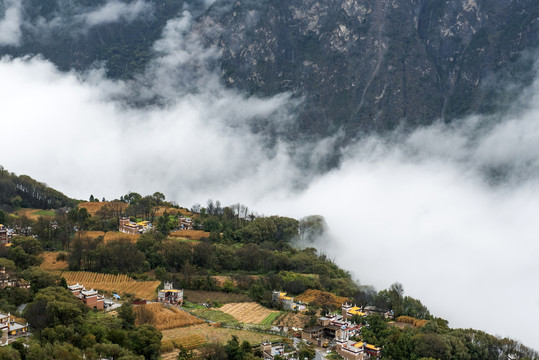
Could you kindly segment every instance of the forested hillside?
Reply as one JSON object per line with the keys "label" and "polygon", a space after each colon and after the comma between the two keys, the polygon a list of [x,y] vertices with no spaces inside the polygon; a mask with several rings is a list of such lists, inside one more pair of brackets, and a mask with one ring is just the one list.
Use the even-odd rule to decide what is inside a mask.
{"label": "forested hillside", "polygon": [[[173,352],[177,344],[190,344],[200,350],[199,358],[231,360],[260,358],[261,354],[246,344],[239,353],[237,340],[209,342],[197,335],[202,322],[179,310],[179,325],[184,335],[172,341],[169,334],[179,329],[158,331],[154,326],[168,330],[170,321],[160,324],[159,308],[154,307],[154,314],[131,304],[144,296],[152,301],[157,283],[170,282],[183,289],[187,295],[184,309],[200,318],[238,329],[244,335],[243,323],[225,312],[242,304],[220,308],[223,303],[253,301],[275,310],[270,315],[259,324],[247,324],[264,332],[272,322],[294,321],[295,326],[311,326],[322,313],[339,312],[343,301],[376,309],[377,313],[364,316],[354,315],[353,321],[365,325],[357,339],[382,347],[382,359],[416,359],[427,358],[449,360],[539,359],[538,353],[513,340],[499,338],[473,329],[451,329],[446,320],[437,317],[419,300],[405,295],[403,286],[397,282],[387,289],[376,291],[370,286],[361,285],[329,258],[312,247],[298,248],[297,243],[309,244],[315,238],[324,236],[325,222],[321,216],[310,216],[300,220],[278,216],[260,216],[242,204],[225,205],[209,200],[205,207],[195,203],[189,210],[168,202],[160,192],[145,196],[132,192],[112,201],[100,201],[91,194],[89,202],[81,202],[68,211],[52,212],[43,217],[28,218],[3,211],[5,227],[20,230],[8,246],[0,245],[0,264],[10,274],[30,283],[30,290],[12,285],[0,290],[0,312],[18,314],[29,322],[34,335],[16,341],[9,346],[0,348],[0,355],[11,359],[94,358],[98,356],[114,356],[119,359],[157,359],[161,353]],[[77,280],[107,291],[117,291],[124,297],[118,318],[87,308],[66,289],[66,278],[73,283]],[[287,311],[271,297],[274,289],[288,292],[288,296],[306,301],[306,310]],[[153,224],[145,233],[127,234],[120,232],[119,218],[127,215],[134,222]],[[314,348],[307,345],[298,351],[311,360],[315,353]],[[194,356],[178,345],[180,356]],[[16,181],[19,177],[7,173],[6,178]],[[394,320],[379,315],[389,311]],[[27,304],[23,312],[18,306]]]}
{"label": "forested hillside", "polygon": [[67,206],[74,206],[75,201],[58,191],[49,187],[45,184],[39,182],[26,175],[17,175],[6,170],[0,166],[0,209],[11,210],[21,207],[27,208],[48,209],[55,209]]}

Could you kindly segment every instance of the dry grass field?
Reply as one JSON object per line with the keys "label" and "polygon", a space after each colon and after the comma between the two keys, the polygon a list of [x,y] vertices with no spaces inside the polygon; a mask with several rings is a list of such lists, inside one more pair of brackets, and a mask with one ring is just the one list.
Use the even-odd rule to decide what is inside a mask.
{"label": "dry grass field", "polygon": [[160,283],[160,281],[137,281],[125,275],[117,275],[97,273],[87,272],[64,272],[60,275],[64,277],[69,285],[77,283],[83,285],[87,288],[91,288],[114,293],[125,294],[132,294],[137,298],[151,300],[155,299],[157,297],[156,290]]}
{"label": "dry grass field", "polygon": [[43,270],[51,271],[55,271],[66,270],[68,267],[68,262],[64,260],[65,261],[57,261],[56,259],[58,255],[59,254],[63,252],[44,252],[40,255],[43,260],[43,261],[39,267]]}
{"label": "dry grass field", "polygon": [[425,326],[427,324],[428,320],[422,319],[417,319],[413,317],[407,316],[401,316],[397,317],[396,322],[399,323],[409,324],[417,328]]}
{"label": "dry grass field", "polygon": [[88,211],[89,214],[94,215],[106,204],[109,202],[82,202],[77,205],[79,209],[84,208]]}
{"label": "dry grass field", "polygon": [[135,243],[141,235],[137,234],[128,234],[116,231],[103,232],[101,231],[79,231],[76,236],[86,237],[94,239],[100,236],[104,237],[103,242],[107,243],[111,241],[122,239],[127,239],[131,242]]}
{"label": "dry grass field", "polygon": [[306,315],[301,314],[297,314],[290,312],[288,312],[281,317],[276,323],[276,325],[292,328],[290,327],[303,328],[309,323],[310,317]]}
{"label": "dry grass field", "polygon": [[187,209],[182,208],[180,209],[179,210],[180,214],[186,217],[195,217],[198,215],[192,212]]}
{"label": "dry grass field", "polygon": [[169,235],[172,237],[191,240],[200,240],[203,238],[207,238],[211,235],[209,234],[211,233],[200,230],[181,230],[173,232]]}
{"label": "dry grass field", "polygon": [[230,303],[222,306],[219,310],[225,313],[229,314],[233,316],[241,322],[245,323],[258,324],[262,322],[269,315],[273,313],[278,313],[278,311],[271,310],[262,306],[255,302],[247,302],[243,303]]}
{"label": "dry grass field", "polygon": [[134,312],[136,319],[136,325],[148,324],[153,326],[160,330],[172,329],[175,328],[189,326],[205,322],[190,314],[185,311],[173,306],[169,306],[159,303],[148,303],[150,304],[135,306],[134,308]]}
{"label": "dry grass field", "polygon": [[243,302],[247,302],[251,299],[247,295],[241,294],[228,293],[215,291],[189,290],[184,290],[184,296],[187,301],[194,303],[203,303],[209,300],[218,302],[222,304]]}
{"label": "dry grass field", "polygon": [[18,216],[25,216],[32,220],[38,220],[39,217],[53,217],[55,214],[54,210],[31,209],[20,209],[14,212]]}
{"label": "dry grass field", "polygon": [[[192,335],[181,336],[173,339],[163,340],[162,343],[162,348],[173,348],[171,347],[178,348],[183,347],[187,349],[194,349],[203,345],[207,342],[203,336],[199,334],[190,334]],[[172,358],[175,359],[177,358]]]}
{"label": "dry grass field", "polygon": [[111,241],[122,239],[128,239],[130,242],[135,243],[141,235],[137,234],[128,234],[120,232],[112,231],[110,231],[105,233],[104,238],[104,242],[107,243]]}
{"label": "dry grass field", "polygon": [[154,212],[155,216],[161,216],[163,215],[165,211],[170,215],[175,215],[180,214],[180,209],[170,207],[162,206],[156,206],[151,210]]}
{"label": "dry grass field", "polygon": [[126,209],[129,205],[130,204],[118,201],[110,202],[107,201],[103,202],[82,202],[77,205],[79,208],[85,208],[88,212],[89,214],[94,215],[100,210],[103,206],[108,205],[115,208],[116,209],[121,212]]}
{"label": "dry grass field", "polygon": [[105,236],[105,232],[101,231],[78,231],[75,236],[77,236],[83,238],[89,238],[94,239],[100,236]]}
{"label": "dry grass field", "polygon": [[294,298],[297,300],[306,303],[311,303],[319,305],[332,305],[340,308],[342,304],[348,301],[348,298],[344,297],[339,297],[331,293],[323,291],[310,289],[298,296]]}
{"label": "dry grass field", "polygon": [[201,324],[192,326],[173,329],[162,331],[163,337],[163,341],[171,340],[181,338],[187,336],[198,335],[208,342],[221,342],[223,343],[231,339],[232,335],[238,336],[240,343],[244,340],[249,341],[253,345],[260,344],[260,342],[267,339],[272,340],[282,339],[282,337],[275,335],[244,330],[241,330],[226,328],[211,326],[207,324]]}

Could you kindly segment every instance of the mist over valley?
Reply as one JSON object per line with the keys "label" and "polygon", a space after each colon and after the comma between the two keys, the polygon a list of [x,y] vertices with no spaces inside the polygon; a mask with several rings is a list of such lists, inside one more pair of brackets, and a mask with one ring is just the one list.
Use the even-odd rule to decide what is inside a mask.
{"label": "mist over valley", "polygon": [[43,1],[35,7],[16,1],[4,0],[0,8],[0,116],[4,137],[0,165],[12,172],[29,175],[74,198],[87,199],[90,194],[110,200],[132,191],[147,195],[159,191],[185,208],[212,198],[226,204],[244,203],[261,214],[300,217],[322,215],[329,230],[312,244],[361,283],[383,289],[398,281],[404,285],[405,294],[420,299],[434,315],[448,320],[451,327],[475,328],[518,340],[539,350],[535,327],[539,312],[537,221],[539,210],[539,89],[537,54],[539,7],[534,1],[418,1],[293,1],[288,4],[264,1],[95,1],[75,6],[63,1]]}

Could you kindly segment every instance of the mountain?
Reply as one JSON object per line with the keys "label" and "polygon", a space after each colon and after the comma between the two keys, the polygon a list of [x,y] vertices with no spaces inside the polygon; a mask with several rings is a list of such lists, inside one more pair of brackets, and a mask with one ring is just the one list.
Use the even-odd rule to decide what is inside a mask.
{"label": "mountain", "polygon": [[217,20],[224,30],[218,39],[208,36],[208,42],[223,48],[223,78],[231,86],[243,88],[258,94],[272,94],[283,91],[293,91],[305,96],[307,104],[300,118],[299,129],[316,134],[330,134],[342,127],[350,138],[365,132],[390,130],[403,123],[425,124],[439,118],[449,120],[474,112],[489,112],[500,109],[515,92],[509,94],[499,87],[509,80],[523,86],[530,77],[533,60],[522,55],[539,45],[539,4],[535,1],[459,0],[455,1],[435,0],[389,0],[335,1],[294,0],[290,1],[239,1],[226,13],[217,4],[201,17],[202,24]]}
{"label": "mountain", "polygon": [[130,78],[141,72],[153,55],[152,46],[160,37],[166,22],[188,8],[194,16],[193,30],[202,34],[206,45],[220,48],[222,81],[228,86],[263,96],[289,91],[305,100],[296,124],[287,132],[292,139],[299,135],[322,137],[334,134],[341,129],[349,140],[373,131],[381,132],[405,125],[427,124],[439,119],[447,121],[472,113],[489,113],[504,109],[532,79],[533,55],[539,44],[539,2],[532,0],[334,0],[330,1],[300,0],[222,0],[202,2],[159,0],[120,3],[127,7],[141,4],[143,16],[121,17],[109,21],[97,17],[114,1],[83,1],[77,6],[63,0],[31,1],[25,3],[21,12],[25,19],[21,25],[22,36],[19,43],[0,46],[0,55],[41,54],[64,70],[72,69],[84,70],[104,61],[110,78]]}

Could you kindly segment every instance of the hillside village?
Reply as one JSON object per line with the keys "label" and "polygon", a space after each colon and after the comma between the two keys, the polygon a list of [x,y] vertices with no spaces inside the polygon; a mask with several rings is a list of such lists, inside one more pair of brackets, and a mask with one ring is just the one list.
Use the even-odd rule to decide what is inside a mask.
{"label": "hillside village", "polygon": [[400,359],[418,356],[445,359],[443,353],[433,353],[428,343],[451,337],[451,342],[444,342],[438,350],[449,351],[469,351],[469,338],[481,338],[486,347],[499,354],[537,359],[536,353],[511,340],[499,339],[474,330],[458,331],[449,328],[445,320],[434,317],[420,301],[404,295],[402,285],[398,284],[378,292],[353,282],[349,274],[313,248],[297,249],[290,242],[307,228],[310,235],[325,231],[318,216],[299,220],[277,216],[258,216],[242,204],[225,206],[211,200],[203,207],[196,203],[190,210],[167,202],[159,192],[145,197],[130,192],[118,200],[68,203],[56,210],[23,208],[0,210],[0,303],[0,325],[4,334],[0,355],[11,354],[17,360],[21,350],[27,348],[48,358],[60,358],[69,353],[73,359],[160,359],[215,359],[230,360],[275,359],[319,360]]}

